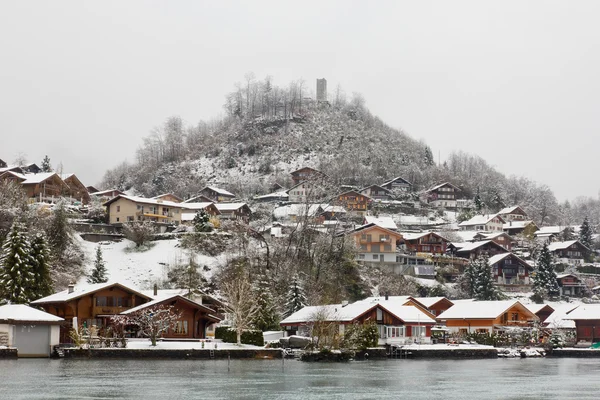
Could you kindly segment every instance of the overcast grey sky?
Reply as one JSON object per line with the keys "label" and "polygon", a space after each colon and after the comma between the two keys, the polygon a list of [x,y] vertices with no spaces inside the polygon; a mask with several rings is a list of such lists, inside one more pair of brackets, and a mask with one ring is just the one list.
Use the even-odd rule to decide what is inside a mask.
{"label": "overcast grey sky", "polygon": [[225,93],[250,70],[260,77],[271,74],[279,85],[301,77],[312,86],[317,77],[327,77],[330,90],[339,82],[348,94],[362,92],[371,111],[389,124],[427,142],[441,159],[455,149],[476,153],[506,174],[520,174],[551,186],[559,199],[599,195],[598,166],[600,82],[600,1],[308,1],[295,2],[279,1],[13,1],[1,0],[0,13],[0,158],[10,162],[21,152],[37,163],[48,153],[54,164],[62,161],[65,172],[74,172],[87,184],[96,184],[107,169],[126,159],[132,161],[142,138],[169,116],[178,115],[191,124],[220,115]]}

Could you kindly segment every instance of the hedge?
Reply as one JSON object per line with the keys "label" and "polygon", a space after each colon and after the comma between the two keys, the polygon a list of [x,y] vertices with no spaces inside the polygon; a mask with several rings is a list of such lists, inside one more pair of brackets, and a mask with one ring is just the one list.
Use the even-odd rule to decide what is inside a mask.
{"label": "hedge", "polygon": [[[241,338],[241,344],[249,344],[259,346],[264,346],[264,340],[262,331],[258,331],[254,330],[251,331],[247,330],[242,333]],[[228,327],[217,327],[215,331],[215,339],[220,339],[224,342],[229,343],[237,343],[237,335],[236,331]]]}

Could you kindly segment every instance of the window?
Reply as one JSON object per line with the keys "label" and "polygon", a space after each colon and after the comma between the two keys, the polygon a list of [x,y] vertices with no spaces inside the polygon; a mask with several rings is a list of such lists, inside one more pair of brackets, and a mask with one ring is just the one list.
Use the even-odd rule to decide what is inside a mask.
{"label": "window", "polygon": [[403,326],[400,326],[396,327],[387,327],[387,330],[386,334],[387,338],[395,338],[404,337],[405,335],[405,327]]}
{"label": "window", "polygon": [[96,306],[100,307],[104,307],[107,306],[107,297],[103,296],[99,296],[101,297],[96,297]]}
{"label": "window", "polygon": [[384,247],[384,251],[387,252],[391,252],[392,246],[389,244],[385,244]]}
{"label": "window", "polygon": [[365,259],[365,255],[364,254],[360,254],[359,253],[358,258],[364,260]]}
{"label": "window", "polygon": [[116,222],[119,222],[120,220],[120,219],[118,216],[116,219]]}
{"label": "window", "polygon": [[426,327],[424,326],[412,326],[412,336],[415,337],[422,337],[426,336]]}
{"label": "window", "polygon": [[519,319],[519,314],[515,312],[511,313],[511,320],[514,321],[518,321]]}
{"label": "window", "polygon": [[134,221],[134,217],[132,216],[127,216],[127,220],[128,222],[132,222]]}
{"label": "window", "polygon": [[367,249],[367,245],[366,244],[362,244],[360,247],[361,252],[362,251],[365,251],[366,253]]}
{"label": "window", "polygon": [[184,321],[177,321],[174,328],[174,333],[176,334],[183,335],[187,335],[188,333],[188,321],[186,320]]}
{"label": "window", "polygon": [[488,333],[488,329],[483,328],[479,328],[475,330],[477,331],[475,332],[480,333]]}
{"label": "window", "polygon": [[383,319],[383,309],[382,311],[379,307],[378,309],[377,307],[376,312],[377,321],[382,321]]}
{"label": "window", "polygon": [[380,257],[376,254],[373,254],[373,259],[376,260]]}
{"label": "window", "polygon": [[120,212],[120,205],[117,205],[116,210],[118,212]]}

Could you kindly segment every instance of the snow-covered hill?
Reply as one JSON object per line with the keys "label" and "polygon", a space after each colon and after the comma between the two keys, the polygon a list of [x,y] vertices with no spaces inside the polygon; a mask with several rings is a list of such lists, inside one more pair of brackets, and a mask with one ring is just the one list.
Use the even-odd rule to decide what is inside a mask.
{"label": "snow-covered hill", "polygon": [[[102,242],[98,244],[81,240],[81,246],[86,255],[88,267],[86,273],[91,270],[95,256],[97,246],[100,245],[107,270],[109,280],[132,285],[140,289],[151,289],[154,283],[161,283],[167,280],[167,273],[170,266],[185,264],[188,259],[185,250],[179,247],[179,239],[154,241],[150,249],[143,251],[135,251],[135,243],[125,239],[120,242]],[[215,257],[211,257],[195,253],[195,260],[200,265],[209,267],[211,269],[205,272],[205,276],[209,277],[215,268],[225,262],[225,254]],[[86,276],[79,280],[78,285],[87,285]]]}

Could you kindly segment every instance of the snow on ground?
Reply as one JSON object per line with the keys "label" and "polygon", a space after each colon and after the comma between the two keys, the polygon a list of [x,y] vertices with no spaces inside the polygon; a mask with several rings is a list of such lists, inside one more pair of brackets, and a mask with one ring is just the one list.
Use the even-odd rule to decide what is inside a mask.
{"label": "snow on ground", "polygon": [[428,344],[424,345],[412,344],[408,345],[402,346],[402,350],[453,350],[458,349],[462,350],[469,349],[494,349],[494,347],[492,346],[476,344]]}
{"label": "snow on ground", "polygon": [[264,349],[264,347],[246,344],[238,345],[234,343],[226,343],[219,341],[208,341],[204,342],[192,341],[158,341],[156,346],[151,346],[151,341],[148,339],[129,339],[127,345],[127,349],[145,349],[162,350],[185,349],[215,349],[220,350],[243,349],[247,349],[251,350],[256,349]]}
{"label": "snow on ground", "polygon": [[[120,242],[101,242],[100,245],[108,274],[109,281],[132,285],[140,289],[151,289],[154,283],[166,280],[169,267],[178,264],[187,264],[188,256],[185,249],[179,248],[179,239],[167,240],[160,240],[152,242],[152,247],[144,251],[137,251],[133,242],[125,239]],[[201,266],[208,266],[211,271],[202,271],[207,279],[218,265],[222,265],[226,260],[226,254],[215,257],[206,256],[196,253],[196,262]],[[96,249],[99,244],[81,240],[81,246],[87,257],[87,272],[91,271],[95,257]],[[82,277],[77,285],[87,285],[86,277]]]}

